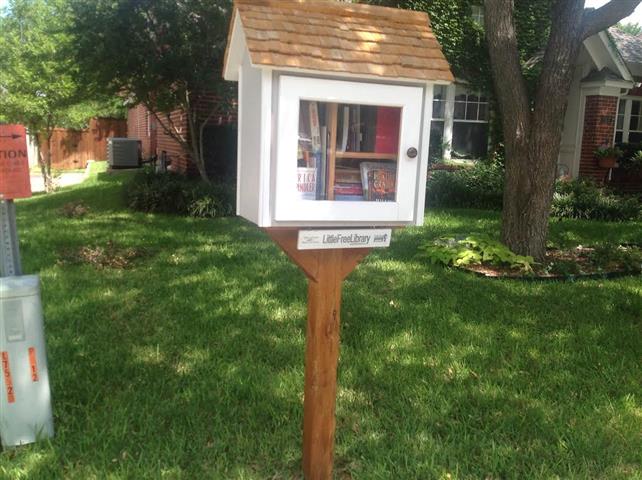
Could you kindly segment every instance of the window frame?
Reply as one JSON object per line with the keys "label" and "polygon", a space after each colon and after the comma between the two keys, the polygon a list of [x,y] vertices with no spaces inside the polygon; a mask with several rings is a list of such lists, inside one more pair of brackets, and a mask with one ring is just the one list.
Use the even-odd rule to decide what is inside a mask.
{"label": "window frame", "polygon": [[[483,94],[482,90],[472,90],[459,85],[456,87],[453,114],[453,122],[480,123],[489,123],[490,107],[488,96]],[[477,109],[476,119],[469,119],[468,116],[469,107],[474,105]],[[464,118],[457,118],[457,105],[464,105]],[[456,90],[460,88],[465,91],[466,100],[457,100],[457,98],[460,94]],[[486,119],[480,119],[481,105],[486,106]],[[471,97],[477,97],[477,100],[471,100]],[[485,101],[481,100],[485,97]]]}
{"label": "window frame", "polygon": [[[406,153],[409,147],[418,147],[422,138],[421,131],[424,93],[432,98],[432,84],[425,87],[361,82],[313,77],[282,75],[279,79],[276,122],[275,187],[273,219],[275,223],[288,222],[331,222],[408,223],[414,220],[417,196],[417,179],[422,163],[422,156],[410,157]],[[298,198],[292,184],[296,177],[300,105],[301,100],[395,107],[402,108],[401,125],[397,169],[397,197],[395,202],[316,200],[305,200]]]}
{"label": "window frame", "polygon": [[[628,97],[626,96],[619,98],[614,131],[614,142],[618,143],[630,143],[630,133],[642,134],[642,97]],[[635,103],[639,104],[638,114],[633,115],[633,104]],[[632,122],[634,117],[637,118],[638,123],[636,129],[631,129]],[[621,141],[617,142],[617,136],[621,133],[622,137]],[[618,128],[619,119],[622,119],[622,128]],[[623,105],[625,109],[621,109]]]}
{"label": "window frame", "polygon": [[[438,103],[444,103],[444,117],[431,115],[430,127],[432,132],[432,125],[436,123],[443,123],[443,134],[440,142],[443,147],[441,158],[448,160],[452,157],[454,141],[454,135],[457,125],[485,125],[489,130],[491,121],[491,112],[489,95],[480,90],[476,90],[469,88],[465,83],[447,85],[440,91],[445,92],[445,100],[441,99],[433,99],[433,111],[436,111],[435,106]],[[468,113],[468,106],[474,104],[477,109],[476,119],[455,118],[455,108],[457,104],[464,104],[464,118]],[[486,112],[486,119],[480,120],[480,106],[485,106]],[[465,96],[465,100],[456,100],[457,96],[461,96],[463,93]],[[474,155],[470,155],[471,159],[481,158]],[[485,143],[488,144],[488,133],[485,139]],[[442,87],[435,85],[435,89]]]}
{"label": "window frame", "polygon": [[471,8],[471,15],[473,22],[483,28],[484,26],[485,18],[485,14],[484,7],[481,5],[472,5]]}

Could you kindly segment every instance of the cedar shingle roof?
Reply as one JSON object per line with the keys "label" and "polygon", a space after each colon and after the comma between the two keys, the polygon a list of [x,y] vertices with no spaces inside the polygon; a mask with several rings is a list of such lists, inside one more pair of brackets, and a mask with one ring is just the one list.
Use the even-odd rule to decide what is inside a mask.
{"label": "cedar shingle roof", "polygon": [[235,0],[235,12],[240,18],[251,60],[255,66],[279,67],[406,79],[433,81],[455,81],[450,68],[432,31],[428,15],[420,12],[323,0]]}

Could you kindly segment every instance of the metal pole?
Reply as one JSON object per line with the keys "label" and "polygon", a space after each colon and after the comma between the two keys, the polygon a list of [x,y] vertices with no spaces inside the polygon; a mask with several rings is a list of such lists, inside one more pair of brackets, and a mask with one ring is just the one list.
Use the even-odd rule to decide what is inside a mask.
{"label": "metal pole", "polygon": [[2,200],[0,203],[0,277],[18,276],[22,274],[16,222],[16,214],[15,205],[13,200]]}

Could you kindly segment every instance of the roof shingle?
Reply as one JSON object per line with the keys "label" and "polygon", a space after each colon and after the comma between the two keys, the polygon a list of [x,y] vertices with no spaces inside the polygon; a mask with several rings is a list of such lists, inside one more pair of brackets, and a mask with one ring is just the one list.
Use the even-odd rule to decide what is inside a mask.
{"label": "roof shingle", "polygon": [[617,46],[619,51],[624,59],[628,63],[633,63],[642,64],[642,36],[634,36],[621,31],[615,27],[608,29],[608,34],[610,34]]}
{"label": "roof shingle", "polygon": [[454,77],[430,26],[430,21],[426,13],[324,0],[235,0],[235,9],[240,17],[252,63],[256,65],[314,70],[363,75],[430,81],[453,81]]}

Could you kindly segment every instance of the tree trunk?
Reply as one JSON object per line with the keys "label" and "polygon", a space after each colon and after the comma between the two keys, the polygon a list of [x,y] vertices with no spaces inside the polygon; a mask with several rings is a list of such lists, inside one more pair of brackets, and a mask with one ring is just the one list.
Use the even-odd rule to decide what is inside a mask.
{"label": "tree trunk", "polygon": [[51,173],[51,135],[47,134],[47,141],[48,151],[46,157],[42,150],[42,145],[40,139],[40,132],[34,129],[32,135],[38,154],[38,165],[41,171],[45,192],[50,193],[53,189],[53,179]]}
{"label": "tree trunk", "polygon": [[196,166],[200,176],[203,181],[209,184],[210,182],[206,169],[203,145],[203,134],[205,124],[199,124],[197,127],[197,122],[198,112],[191,108],[188,112],[188,119],[190,127],[189,132],[191,147],[191,156]]}
{"label": "tree trunk", "polygon": [[145,104],[146,108],[156,119],[163,131],[179,144],[183,151],[193,159],[202,180],[207,183],[211,183],[205,167],[204,154],[202,144],[202,132],[204,125],[200,128],[196,128],[196,113],[192,107],[190,100],[180,107],[185,112],[188,121],[187,136],[181,134],[171,118],[171,114],[165,114],[165,121],[162,120],[159,114],[151,103]]}
{"label": "tree trunk", "polygon": [[47,131],[47,152],[46,159],[44,165],[41,165],[41,170],[43,174],[44,185],[46,193],[50,193],[54,191],[55,187],[53,177],[51,172],[52,154],[52,145],[53,127]]}
{"label": "tree trunk", "polygon": [[553,21],[534,100],[531,106],[520,64],[514,18],[514,0],[485,0],[486,32],[496,93],[502,115],[506,152],[506,182],[502,220],[502,241],[515,253],[533,256],[537,261],[545,257],[549,218],[564,120],[576,61],[584,39],[606,28],[632,12],[641,0],[614,0],[600,9],[585,14],[584,0],[558,0],[553,7],[552,15]]}

